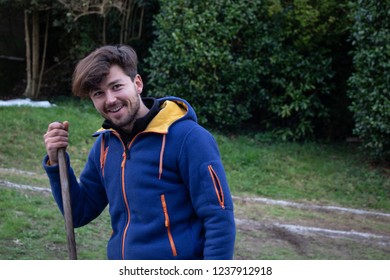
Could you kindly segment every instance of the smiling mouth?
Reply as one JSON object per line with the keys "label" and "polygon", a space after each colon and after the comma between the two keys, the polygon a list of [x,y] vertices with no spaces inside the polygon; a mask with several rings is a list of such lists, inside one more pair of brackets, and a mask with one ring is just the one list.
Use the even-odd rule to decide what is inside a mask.
{"label": "smiling mouth", "polygon": [[123,105],[119,105],[117,106],[107,110],[109,113],[115,113],[122,109],[123,107]]}

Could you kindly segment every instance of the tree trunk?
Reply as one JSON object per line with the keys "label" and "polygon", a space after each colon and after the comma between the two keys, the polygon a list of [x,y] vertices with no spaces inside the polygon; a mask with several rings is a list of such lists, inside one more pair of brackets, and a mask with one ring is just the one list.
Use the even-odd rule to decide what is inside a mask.
{"label": "tree trunk", "polygon": [[25,34],[26,54],[26,86],[25,91],[23,95],[27,97],[31,96],[31,47],[30,42],[29,21],[28,10],[24,10],[24,24]]}
{"label": "tree trunk", "polygon": [[143,20],[144,16],[145,6],[143,6],[141,11],[140,20],[138,34],[137,39],[140,39],[142,34]]}
{"label": "tree trunk", "polygon": [[39,54],[40,50],[39,41],[39,12],[35,10],[33,12],[32,21],[33,19],[32,26],[32,93],[32,98],[36,98],[39,94],[38,90],[39,78]]}
{"label": "tree trunk", "polygon": [[102,34],[102,44],[105,45],[106,45],[106,14],[103,14],[103,19]]}
{"label": "tree trunk", "polygon": [[120,30],[120,36],[119,43],[122,44],[124,43],[125,33],[125,29],[127,13],[128,5],[129,0],[125,0],[123,5],[122,16]]}
{"label": "tree trunk", "polygon": [[124,43],[127,43],[129,40],[129,26],[131,15],[133,12],[135,5],[134,1],[131,0],[128,4],[125,11],[124,11],[126,16],[125,20],[124,33]]}
{"label": "tree trunk", "polygon": [[29,98],[34,99],[38,97],[39,93],[38,85],[39,83],[39,51],[39,11],[37,10],[32,11],[32,35],[30,39],[29,21],[28,10],[25,10],[24,22],[25,28],[26,55],[26,69],[27,83],[24,95]]}
{"label": "tree trunk", "polygon": [[40,96],[39,95],[42,81],[44,69],[46,56],[47,46],[48,37],[49,21],[49,16],[47,13],[45,32],[44,42],[42,58],[41,63],[41,67],[40,71],[38,84],[36,94],[35,98],[36,97]]}

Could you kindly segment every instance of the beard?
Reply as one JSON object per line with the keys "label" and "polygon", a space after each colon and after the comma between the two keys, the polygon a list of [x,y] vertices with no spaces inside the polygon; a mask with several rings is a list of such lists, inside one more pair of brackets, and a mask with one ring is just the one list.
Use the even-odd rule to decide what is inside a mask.
{"label": "beard", "polygon": [[117,116],[113,116],[109,113],[107,113],[108,110],[106,109],[106,113],[102,115],[102,116],[108,120],[116,126],[127,132],[131,132],[132,129],[135,122],[138,117],[138,113],[140,109],[140,99],[138,98],[134,98],[134,100],[126,100],[121,110],[121,114]]}

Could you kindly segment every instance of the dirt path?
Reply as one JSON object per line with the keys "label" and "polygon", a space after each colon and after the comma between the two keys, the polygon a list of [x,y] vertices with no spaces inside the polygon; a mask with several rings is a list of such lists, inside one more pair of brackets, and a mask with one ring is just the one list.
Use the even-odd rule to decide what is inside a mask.
{"label": "dirt path", "polygon": [[[319,205],[256,197],[248,197],[234,196],[236,224],[237,228],[236,259],[390,259],[390,213],[325,205]],[[34,191],[35,192],[49,193],[51,189],[47,188],[12,182],[8,179],[0,179],[0,187]],[[5,178],[4,174],[15,174],[22,176],[34,177],[34,173],[11,169],[0,168],[1,178]]]}
{"label": "dirt path", "polygon": [[236,252],[238,252],[237,259],[253,258],[258,259],[390,259],[390,214],[381,212],[330,206],[326,206],[250,197],[234,197],[235,205],[235,213],[238,235],[238,239]]}

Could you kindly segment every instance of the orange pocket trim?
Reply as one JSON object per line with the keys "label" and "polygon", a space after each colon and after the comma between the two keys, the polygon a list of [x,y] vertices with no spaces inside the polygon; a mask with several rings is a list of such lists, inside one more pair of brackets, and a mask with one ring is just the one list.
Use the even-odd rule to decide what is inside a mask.
{"label": "orange pocket trim", "polygon": [[170,226],[170,222],[168,213],[167,206],[164,193],[161,196],[161,201],[165,219],[165,226],[167,229],[168,238],[169,240],[173,256],[177,256],[177,252],[175,244],[171,233]]}
{"label": "orange pocket trim", "polygon": [[211,177],[213,182],[214,187],[217,197],[219,203],[222,208],[225,209],[224,193],[223,192],[222,186],[218,177],[211,165],[209,165],[208,168]]}

